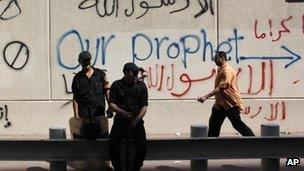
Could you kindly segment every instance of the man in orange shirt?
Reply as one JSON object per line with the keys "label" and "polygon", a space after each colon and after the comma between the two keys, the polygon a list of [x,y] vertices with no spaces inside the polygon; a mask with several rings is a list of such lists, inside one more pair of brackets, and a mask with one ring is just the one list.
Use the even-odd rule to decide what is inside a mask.
{"label": "man in orange shirt", "polygon": [[241,99],[242,101],[237,85],[236,78],[236,74],[233,68],[229,66],[226,60],[226,53],[220,50],[215,56],[214,61],[218,67],[218,71],[215,82],[214,90],[207,94],[203,96],[197,98],[198,101],[202,103],[206,101],[209,97],[215,96],[215,103],[212,109],[212,113],[209,120],[209,124],[208,137],[218,137],[220,133],[221,126],[226,117],[230,120],[234,128],[243,136],[254,136],[254,134],[250,128],[242,121],[240,115],[240,111],[244,108]]}

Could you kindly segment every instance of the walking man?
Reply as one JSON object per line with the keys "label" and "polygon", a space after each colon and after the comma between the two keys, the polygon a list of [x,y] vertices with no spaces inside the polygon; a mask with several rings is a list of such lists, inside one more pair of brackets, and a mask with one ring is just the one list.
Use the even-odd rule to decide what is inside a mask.
{"label": "walking man", "polygon": [[197,100],[202,103],[206,101],[209,97],[215,96],[215,103],[212,109],[212,113],[209,120],[209,124],[208,137],[219,137],[221,127],[226,117],[229,119],[235,129],[243,136],[254,136],[254,134],[250,128],[242,121],[240,115],[240,111],[244,109],[242,101],[237,85],[236,78],[236,74],[233,68],[227,64],[226,53],[220,50],[215,56],[214,61],[218,68],[218,72],[216,77],[214,89],[209,93],[203,96],[198,97]]}

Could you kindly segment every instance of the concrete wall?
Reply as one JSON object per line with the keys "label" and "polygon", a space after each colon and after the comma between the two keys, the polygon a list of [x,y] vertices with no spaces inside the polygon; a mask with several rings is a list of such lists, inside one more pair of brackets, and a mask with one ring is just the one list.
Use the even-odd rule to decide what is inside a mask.
{"label": "concrete wall", "polygon": [[[159,1],[150,1],[116,0],[107,2],[106,9],[102,0],[1,0],[0,5],[0,79],[0,134],[5,135],[47,135],[49,127],[54,126],[68,127],[68,119],[72,116],[71,93],[71,82],[74,74],[80,70],[77,60],[78,54],[83,50],[89,49],[93,56],[94,66],[107,70],[108,78],[111,82],[122,77],[122,67],[124,63],[132,61],[148,70],[148,78],[145,80],[149,88],[149,109],[145,119],[148,134],[160,134],[189,133],[190,124],[208,124],[213,100],[209,100],[204,104],[196,103],[195,98],[212,90],[214,82],[216,66],[211,59],[217,49],[226,51],[230,58],[229,62],[238,72],[238,82],[247,109],[242,114],[242,118],[255,132],[259,132],[260,123],[277,123],[281,125],[281,130],[291,132],[304,132],[301,126],[303,106],[303,88],[304,64],[301,57],[304,52],[302,43],[304,36],[304,22],[303,3],[290,3],[274,0],[227,0]],[[222,133],[232,133],[236,132],[227,119],[222,128]]]}

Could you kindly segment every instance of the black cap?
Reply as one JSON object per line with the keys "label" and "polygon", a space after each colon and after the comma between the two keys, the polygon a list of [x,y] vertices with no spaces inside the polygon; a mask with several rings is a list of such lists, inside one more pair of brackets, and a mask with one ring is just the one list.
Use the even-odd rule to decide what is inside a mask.
{"label": "black cap", "polygon": [[78,63],[83,63],[81,64],[89,62],[91,58],[91,54],[87,51],[82,51],[79,55],[78,61],[80,62]]}
{"label": "black cap", "polygon": [[141,71],[139,72],[142,72],[145,70],[143,68],[137,67],[134,63],[130,62],[129,62],[125,64],[123,68],[123,72],[132,71],[137,72]]}

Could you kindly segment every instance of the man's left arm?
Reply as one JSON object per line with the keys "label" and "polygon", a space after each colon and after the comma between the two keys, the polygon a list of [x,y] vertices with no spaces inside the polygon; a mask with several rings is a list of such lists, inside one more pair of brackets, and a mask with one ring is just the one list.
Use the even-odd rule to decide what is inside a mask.
{"label": "man's left arm", "polygon": [[145,115],[147,111],[148,101],[148,92],[147,87],[143,82],[143,88],[141,102],[141,106],[142,106],[137,116],[135,116],[137,117],[133,119],[130,126],[131,128],[135,128],[137,124],[140,120],[142,120]]}
{"label": "man's left arm", "polygon": [[130,124],[129,129],[134,129],[140,120],[142,120],[145,115],[147,111],[147,106],[143,106],[137,116],[137,117],[132,120]]}
{"label": "man's left arm", "polygon": [[147,106],[143,106],[137,116],[134,120],[137,124],[142,118],[143,120],[143,118],[145,115],[147,111]]}
{"label": "man's left arm", "polygon": [[105,72],[103,70],[101,73],[103,89],[104,89],[105,93],[104,92],[107,102],[109,101],[109,96],[110,84],[108,80]]}
{"label": "man's left arm", "polygon": [[105,95],[107,102],[109,102],[110,92],[110,84],[108,81],[107,84],[106,83],[103,87],[105,91]]}
{"label": "man's left arm", "polygon": [[103,83],[103,87],[105,92],[104,92],[106,100],[108,104],[108,108],[106,112],[108,118],[114,117],[113,116],[113,111],[109,102],[110,96],[110,90],[111,86],[109,82],[108,81],[106,74],[104,73],[102,76]]}

